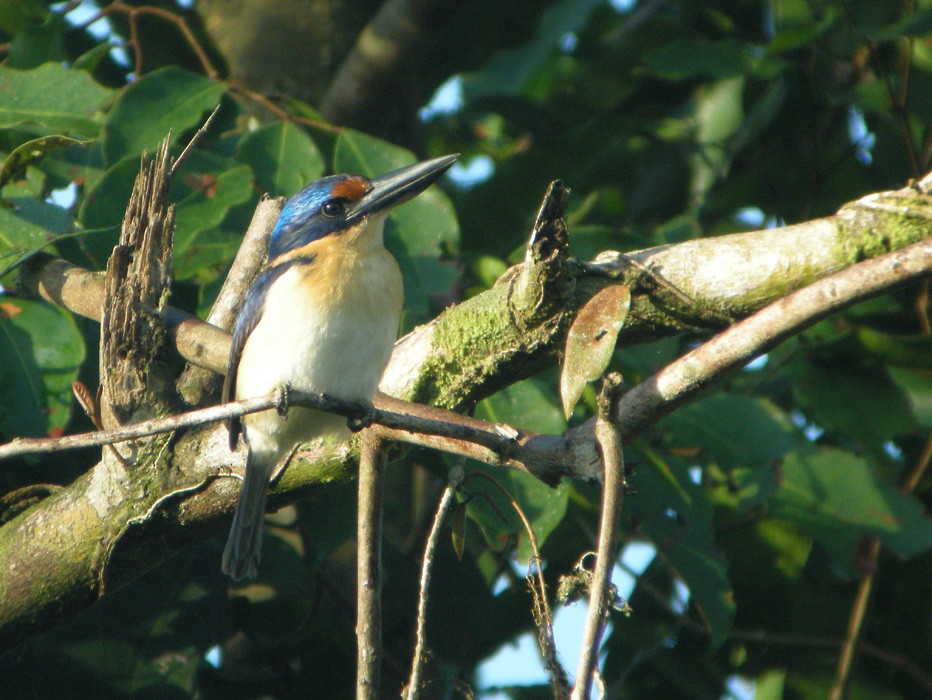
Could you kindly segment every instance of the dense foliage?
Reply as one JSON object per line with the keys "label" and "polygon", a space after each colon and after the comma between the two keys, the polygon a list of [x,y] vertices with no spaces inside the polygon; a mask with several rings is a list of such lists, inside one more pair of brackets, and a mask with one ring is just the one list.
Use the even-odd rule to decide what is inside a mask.
{"label": "dense foliage", "polygon": [[[176,154],[218,102],[221,111],[172,186],[177,209],[172,304],[203,316],[210,308],[261,193],[288,195],[328,171],[377,175],[422,156],[462,152],[459,174],[392,215],[386,238],[406,277],[403,333],[486,288],[520,256],[548,181],[560,177],[573,189],[568,218],[571,252],[580,258],[832,215],[843,203],[923,175],[932,160],[932,3],[789,0],[728,2],[563,0],[537,3],[479,0],[442,6],[403,84],[359,131],[328,123],[314,105],[288,94],[256,95],[246,82],[224,79],[230,60],[199,10],[164,0],[152,4],[188,21],[190,38],[161,14],[130,15],[135,3],[113,3],[104,34],[70,5],[18,0],[0,7],[0,285],[0,440],[93,429],[71,396],[73,380],[96,388],[99,325],[52,305],[12,294],[18,264],[42,248],[89,269],[105,268],[141,157],[170,131]],[[613,617],[604,657],[604,680],[613,697],[720,697],[733,675],[756,680],[759,697],[819,697],[830,689],[860,579],[875,570],[876,583],[851,684],[853,697],[917,697],[932,692],[932,529],[928,475],[909,492],[902,487],[931,460],[932,357],[927,285],[872,300],[806,331],[633,441],[625,455],[636,466],[623,513],[625,543],[650,542],[656,550],[628,598],[634,614]],[[349,696],[355,673],[353,590],[354,483],[329,484],[274,518],[258,583],[234,587],[219,573],[221,535],[178,552],[172,560],[0,659],[5,696],[125,696]],[[530,550],[519,520],[500,493],[474,479],[462,495],[466,548],[461,561],[449,544],[439,551],[429,633],[436,696],[478,687],[475,666],[534,625],[524,572]],[[386,502],[385,693],[402,687],[412,651],[420,555],[437,497],[456,458],[411,450],[393,462]],[[594,544],[599,487],[566,481],[553,489],[524,474],[465,463],[498,479],[528,514],[541,546],[550,590]],[[555,368],[498,392],[475,406],[475,416],[555,434],[565,429]],[[40,484],[66,485],[100,459],[96,449],[0,463],[0,493]],[[620,349],[611,363],[633,385],[701,339],[682,335]],[[570,424],[593,415],[594,391],[587,391]],[[543,687],[510,690],[516,697],[547,696]],[[445,99],[427,103],[442,84]]]}

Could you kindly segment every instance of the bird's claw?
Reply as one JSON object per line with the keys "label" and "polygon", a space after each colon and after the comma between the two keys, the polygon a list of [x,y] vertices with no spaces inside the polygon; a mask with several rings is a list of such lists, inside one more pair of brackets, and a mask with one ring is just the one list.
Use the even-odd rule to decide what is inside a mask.
{"label": "bird's claw", "polygon": [[351,432],[356,433],[372,425],[375,419],[375,408],[370,404],[361,404],[362,411],[361,415],[347,418],[347,425]]}
{"label": "bird's claw", "polygon": [[289,402],[291,387],[289,383],[285,383],[278,387],[278,392],[276,409],[280,417],[287,418],[288,408],[289,410]]}

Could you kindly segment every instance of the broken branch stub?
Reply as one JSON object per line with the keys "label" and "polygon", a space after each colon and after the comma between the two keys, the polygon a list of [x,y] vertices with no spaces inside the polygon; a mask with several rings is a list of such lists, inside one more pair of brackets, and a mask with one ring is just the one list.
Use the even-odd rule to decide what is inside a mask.
{"label": "broken branch stub", "polygon": [[144,156],[123,221],[119,242],[108,261],[101,333],[100,373],[103,390],[101,409],[103,424],[109,428],[158,415],[166,404],[168,373],[164,365],[167,331],[163,313],[170,287],[172,272],[172,242],[175,223],[175,207],[168,204],[169,176],[168,138],[161,143],[154,159]]}

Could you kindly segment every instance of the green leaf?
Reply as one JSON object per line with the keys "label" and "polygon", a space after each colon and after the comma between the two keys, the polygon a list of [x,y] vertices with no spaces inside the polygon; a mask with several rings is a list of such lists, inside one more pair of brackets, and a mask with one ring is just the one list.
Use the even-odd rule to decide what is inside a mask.
{"label": "green leaf", "polygon": [[932,374],[920,371],[913,371],[891,367],[890,374],[892,379],[905,394],[909,402],[913,413],[921,428],[927,429],[932,428]]}
{"label": "green leaf", "polygon": [[251,166],[262,190],[274,196],[290,196],[323,174],[325,164],[318,148],[304,130],[288,121],[279,121],[261,127],[244,135],[239,142],[236,159]]}
{"label": "green leaf", "polygon": [[871,27],[868,34],[872,40],[879,42],[893,41],[905,36],[925,36],[932,30],[932,8],[922,8],[904,14],[899,21],[882,28]]}
{"label": "green leaf", "polygon": [[866,535],[879,538],[885,547],[904,557],[914,556],[932,549],[932,521],[925,514],[920,501],[883,482],[875,475],[866,461],[850,453],[832,448],[793,452],[782,463],[778,490],[770,500],[770,508],[773,515],[791,520],[824,545],[839,564],[853,568],[856,549],[861,538]]}
{"label": "green leaf", "polygon": [[530,379],[513,384],[478,404],[475,414],[478,418],[491,422],[508,424],[541,433],[559,434],[566,429],[566,423],[551,394],[540,379]]}
{"label": "green leaf", "polygon": [[708,478],[709,496],[716,506],[731,508],[741,512],[760,506],[777,488],[776,478],[772,465],[790,452],[809,445],[804,436],[793,424],[789,416],[767,399],[727,394],[716,394],[683,407],[665,420],[664,425],[671,437],[667,448],[678,453],[687,453],[701,464]]}
{"label": "green leaf", "polygon": [[6,63],[10,68],[31,69],[38,67],[47,62],[61,62],[64,58],[64,41],[66,32],[69,28],[62,14],[57,12],[52,12],[41,22],[32,22],[22,28],[19,32],[15,34],[9,48]]}
{"label": "green leaf", "polygon": [[852,358],[844,362],[832,361],[828,358],[812,360],[799,358],[787,365],[802,410],[819,425],[829,430],[839,431],[875,446],[893,437],[914,431],[918,426],[906,396],[891,379],[885,368]]}
{"label": "green leaf", "polygon": [[480,284],[482,290],[491,288],[501,275],[505,273],[508,268],[507,264],[500,258],[489,255],[480,255],[471,261],[468,267],[470,275]]}
{"label": "green leaf", "polygon": [[83,251],[90,259],[89,265],[97,269],[103,269],[119,236],[119,230],[140,165],[140,160],[138,156],[129,156],[110,166],[89,186],[78,208],[77,219],[85,229],[98,230],[107,230],[105,234],[89,237],[81,242]]}
{"label": "green leaf", "polygon": [[[202,267],[222,262],[237,249],[239,241],[230,239],[228,235],[216,230],[233,207],[250,200],[254,194],[251,169],[245,165],[235,165],[215,175],[208,172],[199,177],[204,181],[201,187],[193,189],[177,205],[177,223],[173,256],[176,278],[185,279],[196,275]],[[193,158],[189,166],[196,165]]]}
{"label": "green leaf", "polygon": [[[528,474],[512,470],[494,470],[478,464],[469,464],[467,473],[476,471],[488,474],[498,482],[521,509],[529,521],[539,547],[543,548],[549,536],[561,522],[566,512],[571,486],[566,482],[553,489]],[[504,497],[501,491],[480,478],[469,480],[466,493],[473,496],[468,505],[469,516],[479,527],[487,541],[495,549],[499,549],[507,538],[516,537],[518,541],[516,555],[520,561],[529,561],[534,555],[534,551],[522,521],[512,506]],[[480,493],[486,495],[496,506],[491,506],[485,497],[475,497]]]}
{"label": "green leaf", "polygon": [[613,354],[618,335],[630,310],[631,296],[629,288],[622,285],[611,285],[601,290],[589,300],[577,315],[567,335],[560,384],[560,390],[564,415],[568,421],[573,410],[588,382],[598,379],[604,372]]}
{"label": "green leaf", "polygon": [[45,21],[50,13],[45,3],[40,0],[9,0],[0,5],[0,28],[12,34],[17,32],[34,23]]}
{"label": "green leaf", "polygon": [[867,327],[859,327],[856,332],[857,337],[864,348],[874,355],[896,366],[907,367],[924,370],[932,370],[932,337],[925,335],[895,335],[874,330]]}
{"label": "green leaf", "polygon": [[113,47],[108,42],[95,45],[89,49],[83,54],[74,59],[71,64],[72,68],[76,70],[81,70],[91,74],[95,71],[102,61],[106,59]]}
{"label": "green leaf", "polygon": [[747,44],[731,39],[716,41],[685,39],[671,41],[645,53],[643,58],[645,65],[665,78],[675,80],[697,77],[724,78],[733,78],[749,72],[751,68],[751,49]]}
{"label": "green leaf", "polygon": [[408,150],[372,136],[354,130],[346,129],[340,133],[335,146],[334,155],[334,171],[351,173],[373,178],[399,168],[416,163],[416,157]]}
{"label": "green leaf", "polygon": [[73,132],[84,136],[95,137],[101,129],[95,117],[111,98],[113,91],[98,84],[84,71],[68,69],[56,63],[47,63],[35,69],[23,71],[0,66],[0,128],[17,127],[41,128],[41,134],[48,130],[59,132]]}
{"label": "green leaf", "polygon": [[0,202],[0,278],[36,252],[54,241],[68,230],[71,225],[70,213],[60,207],[32,198],[13,198],[5,202],[11,206],[4,206]]}
{"label": "green leaf", "polygon": [[674,485],[660,470],[640,467],[628,481],[637,493],[625,498],[623,509],[625,518],[633,519],[656,546],[658,554],[689,588],[692,602],[697,608],[711,635],[713,648],[724,643],[735,614],[734,596],[728,576],[728,563],[716,544],[712,520],[713,510],[710,500],[701,487],[684,478],[678,479]]}
{"label": "green leaf", "polygon": [[781,670],[768,670],[758,675],[755,680],[754,700],[782,700],[784,697],[784,686],[786,678],[786,672]]}
{"label": "green leaf", "polygon": [[0,207],[0,279],[28,257],[49,243],[50,237],[49,232],[24,220],[5,207]]}
{"label": "green leaf", "polygon": [[102,137],[104,160],[109,165],[127,156],[137,156],[144,151],[154,151],[160,141],[171,132],[173,144],[186,129],[199,125],[203,113],[216,107],[225,91],[224,85],[207,78],[170,65],[143,76],[124,91],[109,114],[103,128]]}
{"label": "green leaf", "polygon": [[[565,429],[566,424],[552,398],[543,388],[540,382],[532,379],[516,383],[480,403],[476,409],[476,416],[490,422],[511,424],[539,432],[558,433]],[[549,535],[561,522],[566,511],[570,490],[569,484],[565,483],[553,489],[528,474],[512,470],[489,469],[476,465],[475,470],[488,473],[501,483],[524,511],[530,522],[541,548]],[[470,503],[470,515],[479,524],[488,540],[493,544],[503,535],[517,534],[519,538],[518,557],[527,560],[534,554],[520,521],[509,505],[503,503],[497,490],[486,487],[481,478],[470,482],[468,492],[480,490],[490,495],[506,518],[506,523],[479,498]]]}
{"label": "green leaf", "polygon": [[730,143],[731,138],[745,122],[743,106],[743,96],[746,80],[744,75],[719,81],[705,87],[698,96],[695,117],[697,124],[696,140],[697,148],[690,158],[692,175],[691,190],[696,202],[704,202],[709,190],[718,180],[726,175],[735,150]]}
{"label": "green leaf", "polygon": [[4,187],[9,181],[28,166],[38,161],[42,156],[51,151],[72,146],[89,146],[93,141],[83,140],[78,140],[63,136],[45,136],[28,141],[14,149],[7,157],[0,168],[0,188]]}
{"label": "green leaf", "polygon": [[20,436],[38,436],[61,431],[67,423],[72,403],[71,386],[85,357],[83,337],[70,314],[62,309],[42,302],[0,297],[0,433],[7,437]]}
{"label": "green leaf", "polygon": [[803,446],[805,442],[787,414],[767,399],[728,394],[716,394],[688,405],[675,412],[664,421],[675,441],[672,447],[683,449],[698,448],[697,458],[704,464],[715,464],[726,470],[741,467],[765,467],[786,454]]}
{"label": "green leaf", "polygon": [[594,9],[603,3],[596,0],[563,0],[548,7],[541,16],[540,25],[533,39],[516,48],[499,52],[481,70],[464,76],[463,83],[464,97],[468,102],[492,94],[520,94],[538,72],[547,65],[550,58],[559,50],[560,42],[568,33],[581,30]]}

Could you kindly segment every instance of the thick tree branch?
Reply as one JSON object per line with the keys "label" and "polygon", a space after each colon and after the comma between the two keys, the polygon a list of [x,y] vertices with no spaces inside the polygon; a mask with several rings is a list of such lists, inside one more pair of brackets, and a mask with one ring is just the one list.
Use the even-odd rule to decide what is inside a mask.
{"label": "thick tree branch", "polygon": [[[706,388],[803,329],[855,303],[890,290],[900,285],[932,275],[932,237],[877,258],[865,261],[822,279],[777,301],[718,335],[675,361],[625,394],[620,401],[618,410],[619,424],[624,437],[630,437],[671,412]],[[594,420],[569,433],[593,431]]]}
{"label": "thick tree branch", "polygon": [[[532,375],[553,362],[553,354],[563,346],[563,333],[576,312],[599,289],[618,280],[633,287],[632,309],[619,336],[620,348],[647,338],[692,329],[720,329],[723,317],[740,319],[790,291],[857,262],[926,238],[932,225],[932,208],[925,193],[910,188],[870,196],[846,206],[834,217],[788,227],[695,240],[632,253],[628,256],[695,301],[690,307],[627,263],[625,256],[607,251],[593,264],[565,274],[573,276],[569,295],[559,300],[559,315],[529,325],[526,320],[536,310],[516,308],[510,287],[516,271],[488,291],[452,307],[398,341],[381,386],[384,393],[410,400],[453,408],[471,404],[496,389]],[[99,273],[89,272],[42,254],[25,264],[19,283],[26,294],[40,296],[87,317],[99,320],[104,284]],[[193,364],[224,373],[229,349],[229,335],[187,313],[167,307],[168,326],[180,355]]]}
{"label": "thick tree branch", "polygon": [[410,78],[410,66],[434,30],[434,24],[443,17],[450,4],[448,0],[387,0],[359,35],[352,49],[338,70],[320,104],[320,110],[324,117],[335,124],[361,128],[371,124],[374,116],[379,115],[385,104],[392,104],[384,98],[387,92]]}
{"label": "thick tree branch", "polygon": [[[636,433],[735,368],[808,324],[849,304],[932,271],[928,199],[918,191],[904,190],[863,199],[834,218],[779,231],[759,232],[643,251],[634,257],[698,302],[698,308],[715,305],[713,317],[742,316],[770,298],[802,284],[827,271],[903,246],[903,250],[862,263],[781,300],[757,316],[735,326],[623,396],[618,413],[623,436]],[[243,454],[230,455],[222,427],[188,431],[172,439],[172,469],[154,481],[143,462],[117,494],[101,465],[0,528],[0,648],[6,648],[94,601],[111,587],[134,579],[185,544],[203,538],[226,522],[238,490],[231,474]],[[575,310],[598,289],[619,279],[634,287],[634,305],[619,342],[628,343],[658,330],[708,325],[696,308],[684,309],[661,289],[651,297],[651,280],[613,255],[590,270],[559,266],[575,283],[557,315],[527,324],[537,308],[521,309],[509,280],[453,308],[398,342],[382,389],[395,395],[453,407],[467,404],[552,362]],[[308,444],[284,473],[270,497],[270,508],[300,497],[316,484],[349,477],[356,461],[351,447]],[[99,316],[102,285],[99,276],[47,259],[33,262],[24,279],[25,285],[77,311]],[[165,314],[176,344],[193,363],[223,371],[228,350],[228,333],[170,310]],[[536,436],[534,448],[549,440],[573,449],[593,449],[591,425],[562,436]],[[734,285],[723,282],[727,272],[747,272]],[[704,284],[723,284],[721,296]],[[705,268],[724,264],[720,274]]]}

